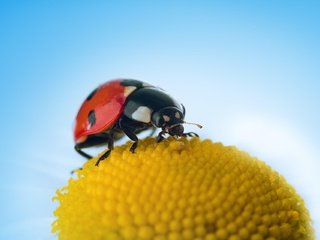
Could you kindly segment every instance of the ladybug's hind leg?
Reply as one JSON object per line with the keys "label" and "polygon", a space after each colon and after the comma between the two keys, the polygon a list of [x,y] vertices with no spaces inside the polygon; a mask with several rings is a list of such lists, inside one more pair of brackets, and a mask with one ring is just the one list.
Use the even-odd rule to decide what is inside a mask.
{"label": "ladybug's hind leg", "polygon": [[87,136],[86,140],[82,142],[76,144],[74,148],[79,154],[88,159],[94,158],[93,157],[82,150],[82,149],[95,146],[99,146],[99,145],[108,143],[110,140],[110,133],[102,133],[100,134]]}
{"label": "ladybug's hind leg", "polygon": [[101,161],[106,159],[110,154],[114,147],[114,135],[115,134],[112,133],[108,134],[108,143],[107,141],[108,146],[108,150],[101,156],[100,156],[95,165],[96,166],[98,166],[100,162]]}
{"label": "ladybug's hind leg", "polygon": [[[82,156],[88,159],[88,160],[92,158],[92,156],[84,152],[80,146],[78,145],[80,144],[76,144],[74,147],[75,150]],[[84,169],[82,168],[78,168],[71,171],[72,176],[76,171],[78,171]]]}
{"label": "ladybug's hind leg", "polygon": [[107,144],[108,146],[108,151],[101,156],[98,161],[96,165],[98,165],[99,162],[107,157],[110,153],[110,152],[113,148],[114,136],[113,132],[104,132],[97,135],[91,135],[87,137],[87,138],[84,142],[78,143],[74,147],[77,152],[84,157],[88,159],[92,159],[93,157],[82,150],[82,149],[94,146],[98,146],[102,144]]}
{"label": "ladybug's hind leg", "polygon": [[80,147],[77,143],[74,147],[75,150],[82,156],[88,159],[88,160],[92,158],[92,156],[84,152],[81,147]]}

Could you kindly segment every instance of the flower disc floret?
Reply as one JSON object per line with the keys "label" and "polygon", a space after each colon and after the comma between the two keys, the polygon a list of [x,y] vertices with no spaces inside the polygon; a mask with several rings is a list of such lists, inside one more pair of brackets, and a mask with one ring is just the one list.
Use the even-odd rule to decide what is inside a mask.
{"label": "flower disc floret", "polygon": [[305,240],[314,239],[313,233],[308,212],[302,199],[283,177],[273,170],[263,162],[234,147],[229,147],[209,140],[189,139],[183,138],[179,139],[169,138],[160,143],[151,138],[140,140],[136,153],[132,154],[129,150],[131,143],[116,147],[108,158],[100,163],[99,167],[94,166],[97,159],[93,159],[84,164],[83,169],[77,172],[77,177],[69,180],[66,186],[58,190],[54,199],[59,201],[59,206],[54,212],[56,219],[52,226],[52,230],[61,240],[120,239],[173,239],[238,240],[258,240],[262,239],[273,240],[278,239]]}

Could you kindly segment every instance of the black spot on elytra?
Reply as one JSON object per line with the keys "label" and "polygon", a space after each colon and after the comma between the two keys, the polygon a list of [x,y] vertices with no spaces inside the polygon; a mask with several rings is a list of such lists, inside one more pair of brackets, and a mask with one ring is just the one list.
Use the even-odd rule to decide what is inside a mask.
{"label": "black spot on elytra", "polygon": [[91,98],[92,100],[92,98],[95,94],[97,92],[98,88],[95,89],[90,93],[86,99],[88,102]]}
{"label": "black spot on elytra", "polygon": [[96,118],[94,110],[91,110],[88,115],[88,120],[92,127],[96,122]]}

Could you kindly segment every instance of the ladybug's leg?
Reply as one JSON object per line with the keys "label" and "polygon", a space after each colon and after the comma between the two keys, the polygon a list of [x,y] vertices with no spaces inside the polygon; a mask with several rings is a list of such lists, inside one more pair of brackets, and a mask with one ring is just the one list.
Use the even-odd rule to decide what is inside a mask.
{"label": "ladybug's leg", "polygon": [[134,141],[134,142],[130,148],[130,150],[133,154],[138,145],[138,140],[139,140],[138,138],[132,129],[132,128],[125,124],[125,120],[124,119],[120,119],[119,122],[119,126],[120,128],[125,134],[126,135],[133,141]]}
{"label": "ladybug's leg", "polygon": [[92,157],[92,156],[88,154],[83,151],[82,150],[77,143],[74,147],[77,152],[82,156],[88,159],[91,159]]}
{"label": "ladybug's leg", "polygon": [[70,174],[72,175],[78,171],[81,170],[83,170],[82,166],[81,168],[78,168],[71,171]]}
{"label": "ladybug's leg", "polygon": [[165,131],[161,131],[161,133],[160,131],[157,137],[157,141],[158,143],[164,140],[164,136],[163,136],[165,133]]}
{"label": "ladybug's leg", "polygon": [[[113,140],[113,136],[112,134],[108,132],[109,133],[102,133],[98,135],[94,135],[88,136],[86,140],[83,142],[77,143],[74,148],[79,154],[88,159],[94,158],[92,156],[86,153],[81,149],[90,147],[94,146],[97,146],[103,144],[109,143],[111,138]],[[113,145],[113,141],[112,142]]]}
{"label": "ladybug's leg", "polygon": [[106,159],[110,154],[113,149],[114,145],[114,137],[113,133],[109,133],[111,134],[107,134],[108,142],[107,141],[108,147],[108,151],[107,151],[101,156],[99,158],[95,165],[96,166],[98,166],[100,162],[101,161]]}
{"label": "ladybug's leg", "polygon": [[151,131],[149,136],[152,137],[155,133],[157,129],[156,127],[152,127],[151,129],[153,130]]}
{"label": "ladybug's leg", "polygon": [[[80,149],[79,145],[76,144],[74,147],[77,152],[84,157],[88,159],[88,160],[92,158],[92,156],[88,154],[81,150],[81,147]],[[81,170],[82,170],[82,168],[78,168],[71,171],[72,176],[76,171]]]}
{"label": "ladybug's leg", "polygon": [[138,145],[138,140],[139,140],[135,133],[128,128],[122,128],[122,130],[133,142],[134,140],[134,142],[130,148],[130,150],[133,154]]}
{"label": "ladybug's leg", "polygon": [[194,137],[198,137],[200,136],[196,133],[192,132],[187,132],[189,133],[185,133],[181,136]]}

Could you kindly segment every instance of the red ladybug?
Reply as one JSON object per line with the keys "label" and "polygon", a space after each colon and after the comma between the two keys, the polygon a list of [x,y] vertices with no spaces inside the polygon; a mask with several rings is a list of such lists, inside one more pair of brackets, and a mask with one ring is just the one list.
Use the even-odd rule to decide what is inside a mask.
{"label": "red ladybug", "polygon": [[[163,140],[166,133],[172,136],[198,136],[194,132],[184,133],[183,123],[184,125],[185,110],[184,106],[176,101],[163,90],[141,81],[128,79],[120,79],[107,82],[101,85],[91,92],[82,105],[76,117],[74,132],[75,150],[80,154],[88,159],[93,158],[81,149],[93,146],[104,144],[108,144],[108,150],[99,159],[96,164],[97,166],[100,161],[108,157],[113,147],[114,141],[120,139],[123,135],[127,135],[134,142],[129,151],[134,152],[138,143],[137,133],[149,129],[162,128],[157,138],[158,142]],[[201,128],[200,124],[194,124],[196,125]]]}

